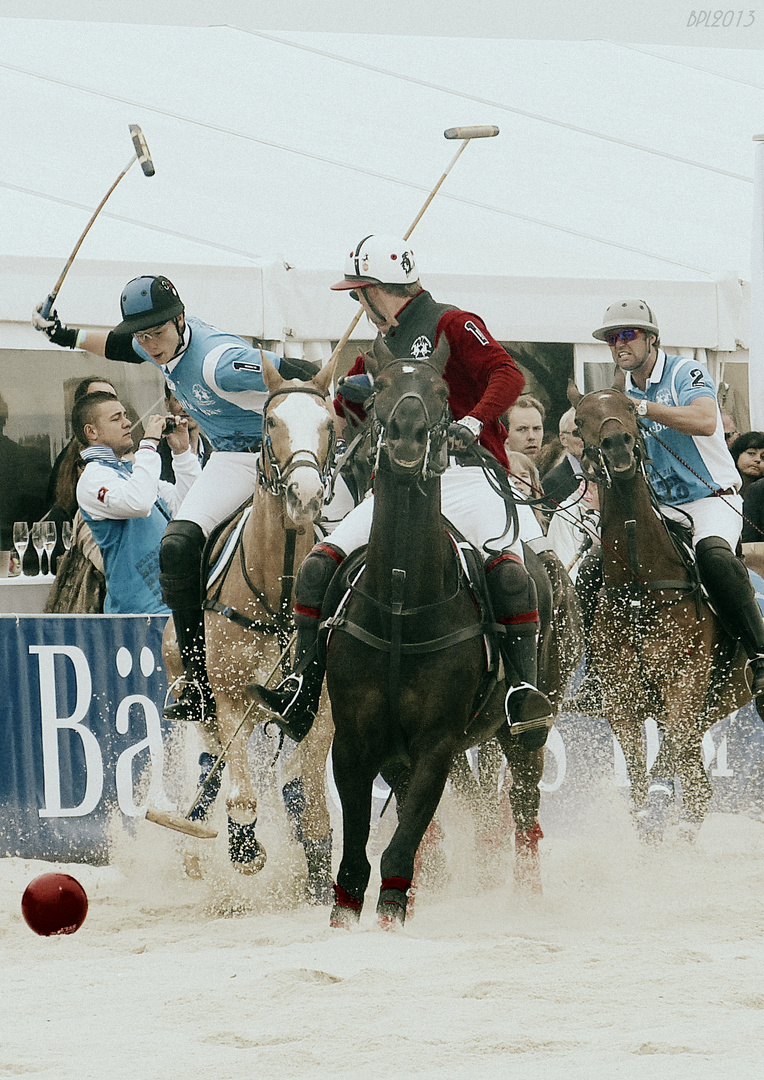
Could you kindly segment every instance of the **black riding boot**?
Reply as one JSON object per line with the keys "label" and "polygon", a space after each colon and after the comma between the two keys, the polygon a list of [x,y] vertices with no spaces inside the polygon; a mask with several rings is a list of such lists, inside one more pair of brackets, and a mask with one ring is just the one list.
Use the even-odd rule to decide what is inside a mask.
{"label": "black riding boot", "polygon": [[699,541],[696,547],[696,555],[701,579],[708,593],[710,601],[726,630],[732,637],[740,641],[749,659],[752,679],[751,693],[755,699],[764,694],[764,620],[755,598],[755,593],[743,561],[734,554],[726,541],[718,537],[708,537]]}
{"label": "black riding boot", "polygon": [[521,736],[528,749],[537,749],[544,745],[554,719],[554,712],[548,698],[536,688],[537,676],[537,648],[534,624],[527,624],[530,632],[522,633],[512,632],[505,635],[500,644],[509,687],[505,701],[505,711],[512,734]]}
{"label": "black riding boot", "polygon": [[172,612],[179,651],[186,678],[182,692],[174,703],[164,709],[164,718],[174,720],[207,721],[214,720],[216,713],[214,696],[207,677],[204,636],[204,620],[202,607],[201,572],[202,555],[205,539],[202,529],[192,521],[179,520],[168,523],[160,545],[160,583],[164,600]]}
{"label": "black riding boot", "polygon": [[580,564],[575,586],[579,599],[582,615],[586,660],[586,669],[584,678],[573,697],[565,701],[565,710],[595,716],[601,715],[603,707],[601,678],[591,658],[591,636],[598,596],[603,584],[603,572],[601,547],[597,542]]}
{"label": "black riding boot", "polygon": [[486,564],[486,580],[496,619],[506,628],[499,643],[505,666],[508,691],[505,701],[505,709],[511,731],[535,744],[528,749],[536,749],[544,745],[553,720],[553,710],[548,698],[537,689],[537,655],[536,632],[538,628],[537,595],[534,583],[521,560],[509,553],[504,553]]}
{"label": "black riding boot", "polygon": [[257,683],[250,683],[245,690],[248,696],[257,695],[273,714],[273,719],[288,737],[299,743],[304,739],[312,727],[318,707],[324,674],[324,659],[318,655],[317,639],[323,602],[329,585],[339,564],[344,560],[344,555],[326,542],[315,546],[301,565],[295,583],[295,622],[297,629],[294,669],[275,689],[269,689]]}

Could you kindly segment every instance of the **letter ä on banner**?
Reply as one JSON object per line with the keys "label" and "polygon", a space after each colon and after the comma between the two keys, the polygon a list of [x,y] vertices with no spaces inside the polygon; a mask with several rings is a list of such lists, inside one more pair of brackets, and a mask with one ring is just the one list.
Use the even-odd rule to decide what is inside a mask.
{"label": "letter \u00e4 on banner", "polygon": [[164,790],[162,777],[164,757],[164,749],[159,714],[155,704],[147,696],[136,694],[125,698],[119,703],[116,719],[116,729],[121,734],[127,734],[130,726],[130,711],[133,704],[141,707],[145,719],[146,737],[122,752],[117,760],[116,771],[116,786],[119,809],[128,817],[137,817],[144,814],[146,806],[137,806],[134,797],[135,784],[134,761],[144,749],[149,749],[151,774],[146,803],[161,807],[167,800]]}
{"label": "letter \u00e4 on banner", "polygon": [[[38,811],[40,817],[81,817],[93,812],[103,793],[104,770],[100,747],[94,734],[82,724],[90,706],[92,695],[92,681],[87,658],[81,649],[67,645],[29,645],[29,654],[38,656],[45,806]],[[59,732],[62,728],[76,731],[84,749],[86,788],[82,802],[76,807],[61,807],[61,794],[59,747]],[[67,658],[73,666],[75,675],[76,697],[74,710],[70,716],[59,716],[56,688],[55,659],[57,655]]]}

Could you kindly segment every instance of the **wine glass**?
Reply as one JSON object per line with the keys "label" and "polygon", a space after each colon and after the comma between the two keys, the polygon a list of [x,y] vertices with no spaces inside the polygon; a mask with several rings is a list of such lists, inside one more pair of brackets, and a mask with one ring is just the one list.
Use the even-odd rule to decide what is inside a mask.
{"label": "wine glass", "polygon": [[49,576],[53,574],[51,562],[52,553],[56,545],[57,539],[57,527],[55,521],[50,520],[42,521],[42,530],[44,549],[47,555],[48,571]]}
{"label": "wine glass", "polygon": [[67,551],[71,548],[73,541],[73,526],[72,522],[64,521],[61,526],[61,538],[63,546]]}
{"label": "wine glass", "polygon": [[28,547],[29,541],[29,530],[27,522],[23,521],[13,523],[13,544],[19,556],[20,570],[21,577],[25,577],[23,566],[24,555]]}
{"label": "wine glass", "polygon": [[42,575],[42,554],[44,550],[43,522],[33,522],[31,533],[32,545],[37,553],[39,566],[39,574]]}

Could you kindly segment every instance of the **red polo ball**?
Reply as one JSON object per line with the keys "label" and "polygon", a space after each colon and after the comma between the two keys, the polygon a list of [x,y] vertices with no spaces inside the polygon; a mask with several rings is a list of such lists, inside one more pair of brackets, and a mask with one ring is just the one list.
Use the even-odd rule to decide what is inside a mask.
{"label": "red polo ball", "polygon": [[22,914],[29,927],[40,936],[49,936],[71,934],[77,931],[84,922],[88,908],[88,900],[84,889],[74,877],[64,873],[51,872],[39,876],[31,881],[25,889],[21,903]]}

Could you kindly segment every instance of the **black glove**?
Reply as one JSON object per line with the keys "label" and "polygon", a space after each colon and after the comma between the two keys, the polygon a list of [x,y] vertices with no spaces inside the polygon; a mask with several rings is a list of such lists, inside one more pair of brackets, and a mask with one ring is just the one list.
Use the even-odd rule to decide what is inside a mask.
{"label": "black glove", "polygon": [[32,323],[35,328],[45,334],[51,342],[59,346],[74,349],[77,342],[78,330],[69,328],[61,323],[54,309],[46,319],[41,313],[42,303],[35,310],[32,319]]}
{"label": "black glove", "polygon": [[347,401],[362,404],[373,392],[373,385],[369,376],[365,374],[359,374],[357,375],[347,376],[339,380],[337,392],[340,397]]}
{"label": "black glove", "polygon": [[482,423],[473,417],[467,416],[460,421],[452,422],[447,429],[449,447],[455,451],[463,450],[474,444],[479,437],[482,429]]}

